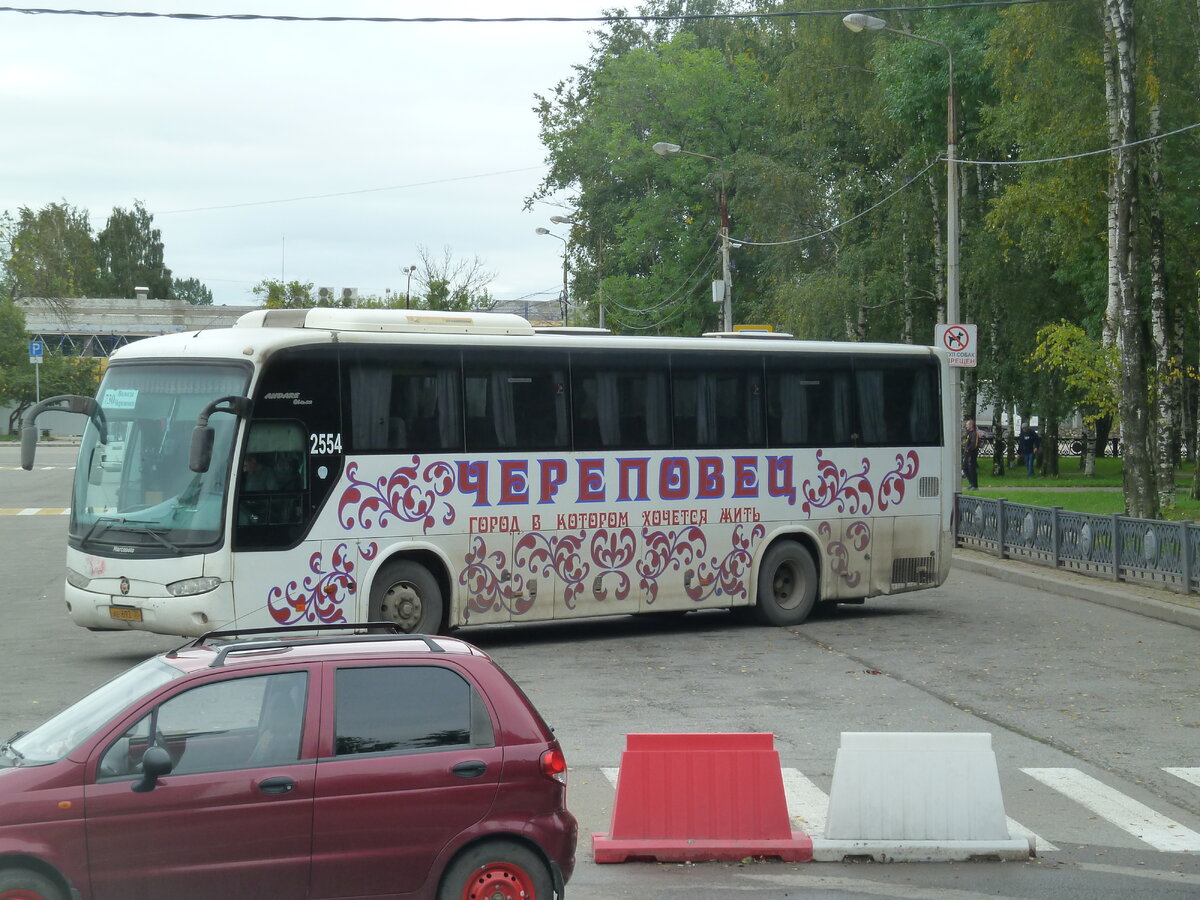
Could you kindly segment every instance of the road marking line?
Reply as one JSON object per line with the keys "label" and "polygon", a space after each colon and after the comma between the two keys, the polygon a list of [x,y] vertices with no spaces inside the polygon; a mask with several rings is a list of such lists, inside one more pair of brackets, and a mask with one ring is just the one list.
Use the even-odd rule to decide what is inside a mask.
{"label": "road marking line", "polygon": [[[784,767],[782,772],[785,795],[790,818],[806,833],[813,836],[824,836],[829,799],[828,795],[797,769]],[[1007,821],[1010,835],[1014,839],[1034,840],[1037,853],[1058,851],[1058,847],[1008,817]],[[601,770],[615,790],[619,767],[606,767]]]}
{"label": "road marking line", "polygon": [[[51,471],[66,470],[70,471],[75,469],[75,466],[36,466],[33,470],[42,471]],[[0,466],[0,471],[23,471],[23,467],[19,466]]]}
{"label": "road marking line", "polygon": [[1200,786],[1200,767],[1164,767],[1163,771],[1170,773],[1195,785]]}
{"label": "road marking line", "polygon": [[68,515],[70,512],[70,508],[0,508],[0,516],[33,516]]}
{"label": "road marking line", "polygon": [[1074,768],[1022,768],[1023,772],[1080,804],[1114,825],[1158,850],[1166,852],[1200,852],[1200,833],[1195,832],[1154,811],[1154,810]]}

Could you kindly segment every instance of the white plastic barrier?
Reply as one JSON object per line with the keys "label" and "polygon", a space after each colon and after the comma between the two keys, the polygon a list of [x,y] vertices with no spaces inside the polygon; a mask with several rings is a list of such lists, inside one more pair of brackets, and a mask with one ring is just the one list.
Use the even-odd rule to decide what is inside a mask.
{"label": "white plastic barrier", "polygon": [[829,860],[867,856],[880,860],[960,860],[978,857],[1013,859],[1030,857],[1032,850],[1029,840],[1010,838],[990,733],[866,733],[844,732],[836,758],[824,839],[814,840],[814,860]]}

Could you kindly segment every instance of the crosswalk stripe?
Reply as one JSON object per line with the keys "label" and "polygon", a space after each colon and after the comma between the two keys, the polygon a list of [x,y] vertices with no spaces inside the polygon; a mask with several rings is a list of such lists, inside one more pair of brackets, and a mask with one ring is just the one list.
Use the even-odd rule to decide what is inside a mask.
{"label": "crosswalk stripe", "polygon": [[1160,851],[1171,852],[1200,852],[1200,834],[1189,829],[1076,769],[1068,768],[1022,768],[1022,772],[1068,797],[1109,822]]}
{"label": "crosswalk stripe", "polygon": [[0,516],[34,516],[65,515],[70,514],[70,508],[0,508]]}
{"label": "crosswalk stripe", "polygon": [[1164,767],[1163,770],[1200,787],[1200,767]]}
{"label": "crosswalk stripe", "polygon": [[[796,768],[785,768],[781,770],[789,817],[801,830],[810,835],[819,836],[825,833],[829,796]],[[1038,853],[1058,851],[1058,847],[1008,817],[1009,834],[1015,839],[1033,840]],[[600,770],[615,790],[619,771],[619,767],[605,767]]]}

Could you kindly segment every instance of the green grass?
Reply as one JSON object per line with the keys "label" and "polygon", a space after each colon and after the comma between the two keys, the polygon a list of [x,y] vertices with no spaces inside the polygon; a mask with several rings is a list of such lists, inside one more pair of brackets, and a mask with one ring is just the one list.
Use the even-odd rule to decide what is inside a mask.
{"label": "green grass", "polygon": [[[1125,513],[1122,460],[1107,458],[1097,460],[1095,477],[1085,477],[1075,458],[1059,458],[1060,474],[1056,476],[1028,478],[1023,465],[1008,469],[1003,476],[992,475],[992,458],[981,456],[979,462],[979,496],[1005,499],[1017,503],[1047,507],[1058,506],[1071,511],[1104,515]],[[1162,518],[1169,520],[1200,520],[1200,502],[1189,497],[1193,474],[1190,466],[1176,470],[1176,507],[1163,511]]]}

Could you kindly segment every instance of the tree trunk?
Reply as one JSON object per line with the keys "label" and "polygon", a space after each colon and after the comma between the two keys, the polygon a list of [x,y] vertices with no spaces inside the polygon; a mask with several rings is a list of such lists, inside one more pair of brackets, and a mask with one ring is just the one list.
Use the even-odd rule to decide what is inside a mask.
{"label": "tree trunk", "polygon": [[1039,425],[1041,440],[1038,465],[1041,470],[1041,474],[1046,477],[1056,476],[1060,474],[1058,449],[1059,443],[1060,424],[1057,416],[1042,416]]}
{"label": "tree trunk", "polygon": [[992,475],[1001,477],[1005,476],[1005,448],[1006,442],[1003,432],[1001,405],[998,401],[993,406],[992,420],[993,448]]}
{"label": "tree trunk", "polygon": [[[1164,215],[1163,210],[1163,179],[1161,169],[1161,140],[1148,144],[1148,190],[1147,218],[1150,246],[1151,304],[1151,326],[1156,372],[1154,391],[1158,427],[1151,430],[1156,468],[1156,486],[1160,510],[1174,508],[1176,500],[1175,473],[1179,409],[1180,380],[1177,376],[1178,362],[1173,353],[1173,326],[1168,303]],[[1157,99],[1150,107],[1150,137],[1161,135],[1161,110]]]}
{"label": "tree trunk", "polygon": [[1109,158],[1109,311],[1116,311],[1116,344],[1118,351],[1120,380],[1118,397],[1123,447],[1125,508],[1129,516],[1157,519],[1159,510],[1154,469],[1150,450],[1151,428],[1137,279],[1137,246],[1138,176],[1137,150],[1124,146],[1136,140],[1135,113],[1135,50],[1131,0],[1104,0],[1104,18],[1107,50],[1106,87],[1111,82],[1108,92],[1110,131],[1114,151]]}
{"label": "tree trunk", "polygon": [[948,325],[946,305],[947,301],[946,295],[945,254],[941,225],[943,218],[940,202],[938,187],[934,178],[930,176],[928,183],[930,191],[931,204],[933,208],[933,236],[935,271],[934,293],[937,310],[937,321]]}

